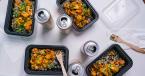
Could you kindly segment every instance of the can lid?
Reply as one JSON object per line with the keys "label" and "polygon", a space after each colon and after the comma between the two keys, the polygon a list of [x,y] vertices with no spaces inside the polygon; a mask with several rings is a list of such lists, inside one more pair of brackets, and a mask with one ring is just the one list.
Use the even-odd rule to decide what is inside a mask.
{"label": "can lid", "polygon": [[71,64],[69,70],[69,76],[83,76],[84,72],[84,67],[79,63],[73,63],[75,64]]}
{"label": "can lid", "polygon": [[72,21],[71,17],[67,16],[69,15],[64,14],[60,16],[59,16],[57,20],[57,23],[56,23],[59,28],[62,29],[67,29],[71,27],[72,25]]}
{"label": "can lid", "polygon": [[86,55],[87,54],[89,56],[94,56],[97,52],[99,49],[99,45],[94,41],[87,41],[84,45],[83,49]]}
{"label": "can lid", "polygon": [[50,16],[50,12],[47,10],[43,8],[41,8],[38,10],[37,11],[35,15],[36,20],[40,23],[45,23],[49,20]]}

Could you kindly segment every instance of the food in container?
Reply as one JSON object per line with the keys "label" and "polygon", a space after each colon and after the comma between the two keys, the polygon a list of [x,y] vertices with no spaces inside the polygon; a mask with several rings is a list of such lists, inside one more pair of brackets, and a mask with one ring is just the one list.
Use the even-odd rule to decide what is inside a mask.
{"label": "food in container", "polygon": [[25,58],[25,62],[24,69],[27,74],[36,75],[62,75],[61,67],[56,57],[56,53],[58,50],[62,51],[63,55],[63,58],[64,66],[67,72],[68,68],[68,49],[66,47],[62,46],[58,46],[44,45],[31,45],[26,48]]}
{"label": "food in container", "polygon": [[84,76],[84,72],[85,72],[83,65],[79,63],[75,62],[75,63],[70,64],[69,68],[68,73],[69,76]]}
{"label": "food in container", "polygon": [[20,1],[22,0],[15,0],[14,8],[13,9],[13,14],[12,12],[13,16],[12,23],[11,28],[12,26],[13,31],[20,33],[29,32],[31,32],[32,22],[32,18],[31,18],[33,14],[32,15],[33,11],[33,5],[32,1],[28,0]]}
{"label": "food in container", "polygon": [[121,76],[132,67],[133,63],[131,58],[123,51],[119,45],[115,44],[113,45],[109,48],[103,53],[92,62],[87,66],[86,71],[88,76]]}
{"label": "food in container", "polygon": [[57,20],[57,23],[56,23],[58,27],[61,31],[65,33],[69,33],[71,29],[72,24],[72,20],[71,17],[67,16],[69,15],[64,14],[60,16],[59,16]]}
{"label": "food in container", "polygon": [[4,29],[7,34],[16,35],[24,36],[28,36],[32,35],[34,27],[34,19],[33,15],[34,17],[35,7],[37,2],[34,0],[9,0],[7,11],[7,13],[5,23]]}
{"label": "food in container", "polygon": [[68,1],[64,2],[63,6],[66,13],[67,14],[72,17],[73,17],[74,24],[75,24],[77,28],[81,29],[82,28],[89,23],[90,23],[90,22],[92,18],[91,12],[90,8],[87,7],[85,3],[84,3],[80,0],[71,0],[73,1]]}
{"label": "food in container", "polygon": [[101,60],[96,61],[96,64],[95,62],[91,68],[90,67],[91,71],[90,69],[91,72],[91,76],[103,75],[107,76],[110,75],[111,76],[118,72],[119,72],[120,69],[125,65],[125,61],[121,58],[119,58],[119,57],[115,51],[116,50],[110,50],[112,51],[108,52],[108,54],[100,59]]}
{"label": "food in container", "polygon": [[43,49],[33,48],[32,50],[30,63],[32,71],[33,70],[42,70],[43,71],[44,70],[56,68],[60,68],[60,66],[59,65],[55,63],[55,58],[56,58],[54,49]]}
{"label": "food in container", "polygon": [[81,48],[82,53],[88,56],[92,56],[96,55],[99,49],[99,45],[94,41],[90,41],[92,40],[85,42],[85,43]]}
{"label": "food in container", "polygon": [[97,21],[99,17],[98,18],[98,14],[95,10],[90,4],[87,0],[69,0],[71,1],[63,0],[57,0],[57,4],[61,9],[62,10],[68,15],[72,17],[73,17],[73,26],[76,30],[80,32],[86,30],[88,28]]}

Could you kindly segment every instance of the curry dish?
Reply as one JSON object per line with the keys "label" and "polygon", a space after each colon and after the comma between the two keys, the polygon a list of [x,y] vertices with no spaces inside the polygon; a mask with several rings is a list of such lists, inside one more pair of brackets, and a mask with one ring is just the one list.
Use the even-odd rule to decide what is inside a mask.
{"label": "curry dish", "polygon": [[108,52],[106,56],[103,57],[97,61],[92,65],[90,69],[91,75],[92,76],[114,76],[118,71],[119,73],[119,71],[125,64],[125,60],[124,60],[117,55],[117,51],[116,53],[115,50],[111,50],[113,51]]}
{"label": "curry dish", "polygon": [[55,62],[56,57],[55,56],[55,50],[53,49],[43,49],[33,48],[32,50],[30,62],[32,71],[33,70],[43,70],[41,71],[45,70],[57,68],[61,68],[60,67],[58,64],[58,63]]}
{"label": "curry dish", "polygon": [[32,18],[34,6],[33,5],[33,1],[31,0],[13,0],[15,1],[13,10],[12,15],[13,15],[12,22],[12,26],[11,24],[12,29],[14,32],[23,33],[28,33],[32,31],[31,29],[32,27],[32,20],[33,22]]}
{"label": "curry dish", "polygon": [[92,17],[91,13],[91,9],[87,7],[87,5],[80,0],[70,0],[72,1],[68,1],[64,2],[63,6],[66,13],[67,14],[72,17],[73,17],[74,24],[75,24],[77,28],[81,29],[86,25],[91,22]]}

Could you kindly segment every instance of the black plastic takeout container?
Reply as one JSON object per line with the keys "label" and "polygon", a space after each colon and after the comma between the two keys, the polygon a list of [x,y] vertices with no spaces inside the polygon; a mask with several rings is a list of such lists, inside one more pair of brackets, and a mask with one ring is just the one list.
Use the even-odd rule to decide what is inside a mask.
{"label": "black plastic takeout container", "polygon": [[55,69],[43,71],[35,71],[30,68],[30,61],[29,63],[31,56],[31,52],[33,48],[44,49],[54,49],[55,51],[58,50],[62,50],[63,54],[64,52],[64,58],[63,56],[64,62],[64,66],[67,72],[68,70],[68,66],[69,54],[69,50],[64,46],[50,45],[30,45],[26,48],[25,55],[24,69],[27,74],[34,75],[63,75],[61,68],[59,69]]}
{"label": "black plastic takeout container", "polygon": [[[92,13],[92,17],[93,17],[92,21],[88,24],[86,25],[81,29],[77,28],[73,23],[73,28],[78,31],[81,32],[87,29],[93,25],[99,18],[99,16],[97,12],[96,11],[88,1],[89,0],[82,0],[87,6],[87,7],[91,9]],[[66,14],[63,8],[63,3],[68,0],[56,0],[56,3],[61,10],[62,11]]]}
{"label": "black plastic takeout container", "polygon": [[12,25],[12,15],[14,6],[15,0],[8,0],[8,3],[6,16],[5,20],[4,31],[8,34],[13,35],[26,36],[31,36],[33,33],[34,29],[35,17],[34,19],[35,10],[37,6],[37,0],[32,0],[34,3],[33,7],[34,5],[33,14],[33,18],[32,29],[30,30],[33,30],[29,33],[18,33],[12,30],[11,23]]}
{"label": "black plastic takeout container", "polygon": [[126,62],[124,67],[121,68],[119,72],[114,75],[115,76],[121,76],[132,67],[133,63],[132,59],[128,56],[122,48],[117,44],[114,44],[111,46],[104,52],[92,62],[86,67],[86,72],[88,76],[92,76],[90,74],[90,69],[93,64],[98,60],[104,56],[106,56],[107,53],[112,50],[115,50],[121,58],[125,60],[125,62]]}

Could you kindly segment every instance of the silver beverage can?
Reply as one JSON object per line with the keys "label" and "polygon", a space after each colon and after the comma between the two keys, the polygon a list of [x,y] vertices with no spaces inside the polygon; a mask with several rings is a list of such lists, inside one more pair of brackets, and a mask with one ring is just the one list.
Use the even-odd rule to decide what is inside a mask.
{"label": "silver beverage can", "polygon": [[56,23],[58,27],[61,31],[65,33],[69,33],[71,29],[72,23],[72,18],[69,16],[65,14],[62,15],[57,18],[57,22]]}
{"label": "silver beverage can", "polygon": [[92,40],[85,42],[85,43],[81,48],[82,53],[88,56],[92,56],[96,55],[98,50],[99,50],[99,45],[94,41],[90,41]]}
{"label": "silver beverage can", "polygon": [[84,71],[85,73],[84,67],[79,63],[74,63],[70,64],[68,71],[68,75],[71,76],[84,76]]}
{"label": "silver beverage can", "polygon": [[51,15],[49,11],[44,8],[41,8],[37,10],[35,16],[36,21],[45,26],[49,28],[52,26],[50,25],[49,24],[49,23]]}

